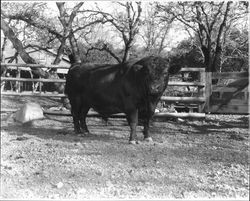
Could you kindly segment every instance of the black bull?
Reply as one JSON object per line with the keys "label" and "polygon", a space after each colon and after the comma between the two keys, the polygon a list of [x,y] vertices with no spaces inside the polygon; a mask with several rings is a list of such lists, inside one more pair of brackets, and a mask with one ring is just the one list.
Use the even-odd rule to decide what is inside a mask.
{"label": "black bull", "polygon": [[134,63],[126,63],[114,65],[79,64],[73,64],[69,70],[66,79],[65,93],[66,93],[70,101],[75,133],[89,133],[86,123],[86,116],[90,108],[92,108],[105,118],[106,118],[112,114],[121,113],[125,113],[129,125],[131,130],[129,140],[132,144],[136,142],[136,127],[138,122],[138,118],[143,121],[144,130],[143,132],[145,140],[151,139],[149,131],[149,123],[154,113],[156,106],[168,84],[169,74],[177,73],[180,69],[180,66],[176,65],[170,60],[159,57],[150,56],[142,59]]}

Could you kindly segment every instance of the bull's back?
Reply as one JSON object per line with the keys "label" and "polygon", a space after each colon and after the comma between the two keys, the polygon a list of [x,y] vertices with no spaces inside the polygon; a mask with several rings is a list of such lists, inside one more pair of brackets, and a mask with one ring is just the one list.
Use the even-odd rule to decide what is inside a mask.
{"label": "bull's back", "polygon": [[112,114],[125,111],[126,107],[133,107],[137,104],[139,95],[135,81],[136,81],[133,77],[133,72],[132,74],[127,70],[121,69],[121,66],[113,65],[115,66],[109,66],[94,68],[83,68],[80,66],[76,66],[70,69],[67,77],[66,82],[65,93],[68,94],[69,98],[75,96],[81,96],[82,100],[97,111],[102,114]]}
{"label": "bull's back", "polygon": [[121,80],[120,71],[120,66],[118,65],[98,65],[90,64],[92,65],[83,64],[85,65],[75,64],[70,68],[68,73],[66,79],[65,93],[68,95],[73,95],[81,93],[89,93],[89,97],[90,96],[95,93],[99,92],[100,93],[108,93],[112,91],[116,90],[117,86]]}

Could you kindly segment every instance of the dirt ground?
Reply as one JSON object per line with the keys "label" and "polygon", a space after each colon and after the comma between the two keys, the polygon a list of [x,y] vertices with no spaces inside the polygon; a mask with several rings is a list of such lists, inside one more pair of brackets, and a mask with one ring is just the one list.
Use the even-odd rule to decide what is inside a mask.
{"label": "dirt ground", "polygon": [[[209,115],[203,120],[190,120],[178,121],[174,119],[163,121],[155,121],[151,127],[153,142],[143,142],[142,127],[138,126],[138,137],[141,143],[133,146],[128,143],[129,127],[124,119],[110,119],[107,126],[100,118],[88,118],[87,122],[91,134],[83,137],[76,136],[73,132],[73,126],[71,117],[47,116],[43,119],[34,121],[23,125],[13,120],[13,113],[1,112],[1,199],[91,199],[146,199],[209,198],[224,199],[228,198],[249,200],[249,116],[231,115]],[[17,108],[27,101],[38,102],[45,108],[58,106],[58,102],[47,98],[1,97],[1,109]]]}

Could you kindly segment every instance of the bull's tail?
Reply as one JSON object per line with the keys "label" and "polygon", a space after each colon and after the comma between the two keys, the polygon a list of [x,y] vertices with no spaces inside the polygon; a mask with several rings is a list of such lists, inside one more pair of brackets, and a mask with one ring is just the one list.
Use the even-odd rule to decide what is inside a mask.
{"label": "bull's tail", "polygon": [[64,92],[66,95],[70,95],[68,94],[73,90],[71,89],[75,89],[73,87],[73,83],[72,83],[74,80],[72,73],[72,71],[74,71],[76,67],[79,67],[79,63],[74,63],[76,64],[72,64],[70,67],[66,76],[66,82],[64,90]]}
{"label": "bull's tail", "polygon": [[70,89],[69,85],[71,85],[67,82],[69,82],[66,78],[66,83],[64,89],[64,94],[68,96],[70,92],[70,90],[69,87]]}

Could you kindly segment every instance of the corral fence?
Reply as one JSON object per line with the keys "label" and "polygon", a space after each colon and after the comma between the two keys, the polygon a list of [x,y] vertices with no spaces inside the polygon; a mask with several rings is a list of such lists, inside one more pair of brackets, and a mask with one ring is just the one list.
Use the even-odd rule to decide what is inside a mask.
{"label": "corral fence", "polygon": [[[161,102],[159,104],[159,109],[154,116],[159,117],[169,117],[192,118],[204,118],[206,113],[240,113],[244,114],[249,112],[248,108],[249,106],[248,102],[249,96],[248,89],[247,91],[248,85],[242,89],[238,87],[240,82],[236,83],[236,89],[234,84],[229,85],[230,90],[226,90],[227,87],[227,83],[212,86],[212,79],[216,78],[219,79],[233,78],[248,81],[248,72],[238,73],[211,73],[205,72],[205,68],[182,68],[181,72],[175,76],[171,77],[170,78],[167,89],[161,98]],[[49,97],[60,98],[65,97],[65,94],[61,93],[43,91],[41,86],[45,83],[60,83],[65,84],[65,76],[61,79],[26,78],[24,78],[20,77],[1,77],[1,96],[32,96]],[[63,66],[32,64],[7,64],[3,63],[0,67],[14,68],[20,71],[24,68],[26,69],[30,67],[34,68],[53,69],[63,69],[67,70],[69,66]],[[4,89],[4,85],[8,82],[15,82],[18,87],[15,91],[12,89],[8,90]],[[54,111],[46,110],[44,113],[58,115],[70,115],[69,111]],[[22,91],[19,83],[32,83],[32,90],[27,91],[24,86]],[[94,117],[100,115],[90,112],[88,116]],[[192,79],[190,76],[191,73],[196,74],[196,79]],[[125,115],[119,114],[118,115],[114,115],[111,117],[122,117]],[[228,92],[232,93],[233,95],[225,97]],[[242,98],[242,100],[239,104],[236,99]],[[170,106],[174,109],[171,112],[171,108],[165,109]],[[218,91],[220,95],[217,98]],[[222,99],[218,102],[218,98]],[[243,92],[244,96],[240,93]]]}
{"label": "corral fence", "polygon": [[[208,102],[207,107],[208,105],[206,112],[217,114],[249,114],[249,72],[226,72],[220,73],[214,72],[216,73],[207,73],[208,79],[211,83],[206,85],[207,93],[210,94],[210,98],[206,100]],[[216,84],[211,82],[215,80]]]}

